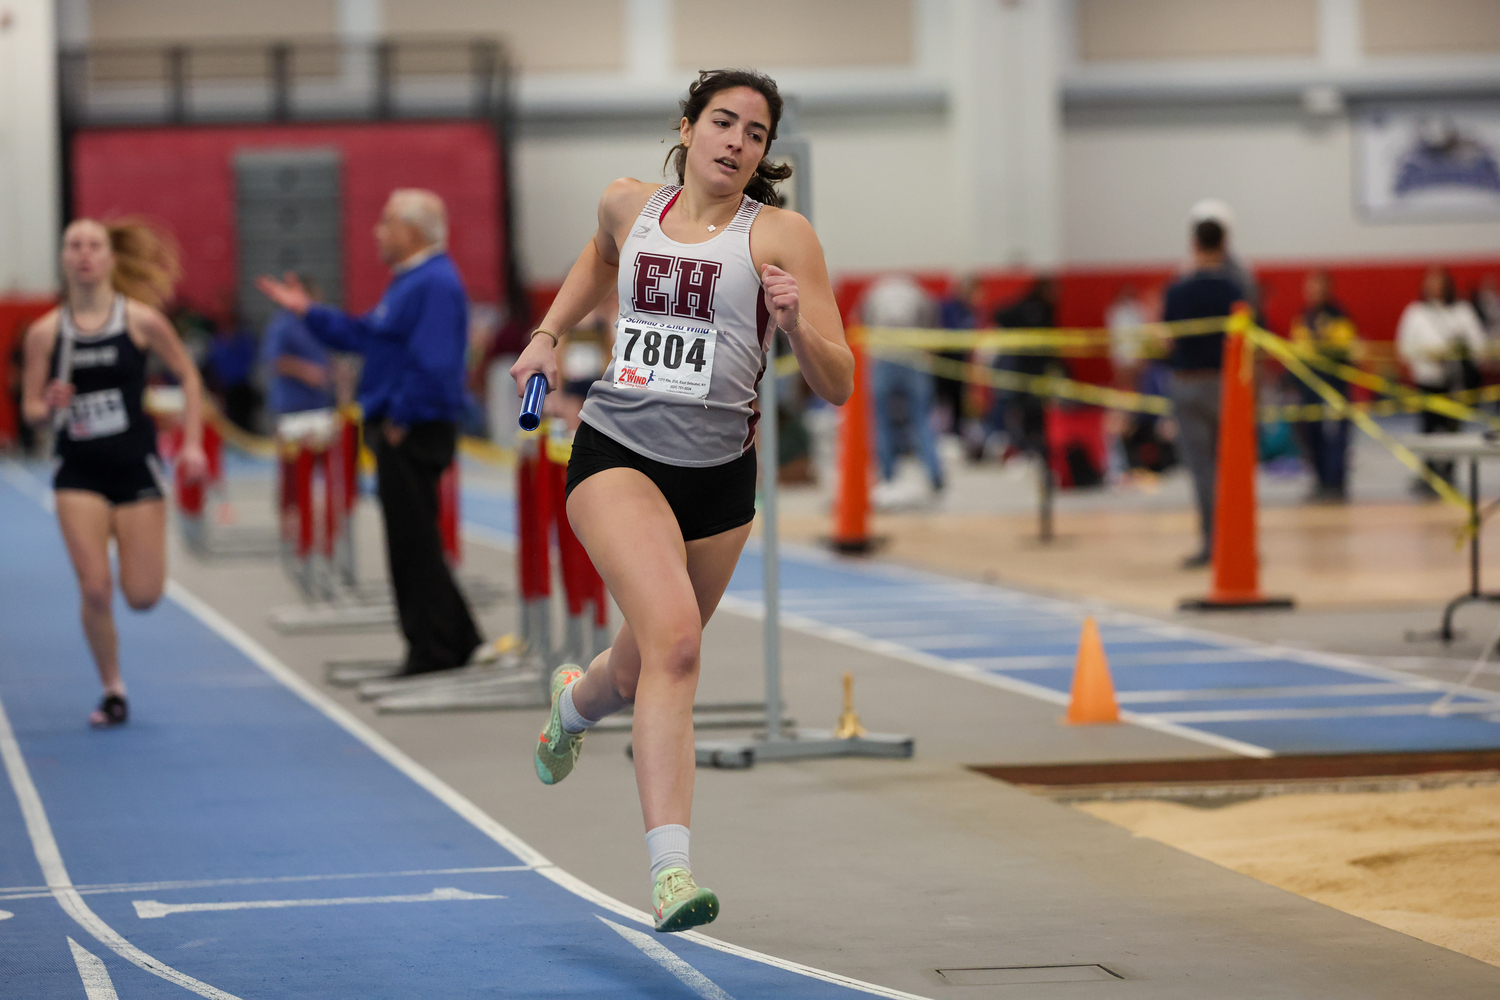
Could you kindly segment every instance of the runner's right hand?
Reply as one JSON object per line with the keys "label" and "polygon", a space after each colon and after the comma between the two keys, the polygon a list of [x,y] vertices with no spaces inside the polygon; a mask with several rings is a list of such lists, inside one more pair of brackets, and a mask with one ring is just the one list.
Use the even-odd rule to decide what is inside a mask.
{"label": "runner's right hand", "polygon": [[556,352],[551,338],[544,333],[535,335],[510,370],[516,384],[518,397],[523,396],[526,385],[532,375],[539,372],[546,377],[549,391],[556,390],[558,382],[558,372]]}
{"label": "runner's right hand", "polygon": [[51,412],[62,410],[70,405],[75,389],[72,383],[54,379],[46,387],[43,393],[43,400]]}

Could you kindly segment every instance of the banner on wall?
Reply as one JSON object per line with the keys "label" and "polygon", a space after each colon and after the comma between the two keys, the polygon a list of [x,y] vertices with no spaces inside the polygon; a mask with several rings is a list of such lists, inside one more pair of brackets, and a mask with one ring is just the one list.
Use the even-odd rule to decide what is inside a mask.
{"label": "banner on wall", "polygon": [[1375,110],[1357,118],[1355,141],[1360,212],[1369,218],[1384,221],[1426,221],[1500,216],[1500,108],[1444,108]]}

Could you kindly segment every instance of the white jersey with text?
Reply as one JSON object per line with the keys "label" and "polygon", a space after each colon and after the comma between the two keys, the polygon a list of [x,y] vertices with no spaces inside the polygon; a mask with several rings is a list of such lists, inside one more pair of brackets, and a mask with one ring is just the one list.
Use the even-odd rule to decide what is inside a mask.
{"label": "white jersey with text", "polygon": [[678,243],[661,232],[661,221],[682,190],[678,185],[663,186],[648,200],[621,248],[618,285],[620,310],[612,359],[602,378],[592,384],[581,415],[594,428],[643,456],[678,467],[709,467],[735,460],[751,447],[757,415],[752,407],[764,369],[769,317],[750,250],[750,230],[761,205],[745,196],[734,218],[711,239],[695,244]]}

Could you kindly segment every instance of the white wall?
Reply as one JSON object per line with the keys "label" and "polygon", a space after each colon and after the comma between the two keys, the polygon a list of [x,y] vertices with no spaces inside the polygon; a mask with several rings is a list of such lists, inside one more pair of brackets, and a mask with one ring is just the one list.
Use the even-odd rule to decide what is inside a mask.
{"label": "white wall", "polygon": [[1352,187],[1355,177],[1350,124],[1343,118],[1316,127],[1294,120],[1245,122],[1241,124],[1070,124],[1063,135],[1064,257],[1071,263],[1098,264],[1177,260],[1186,253],[1186,213],[1196,199],[1212,196],[1229,201],[1237,216],[1234,238],[1237,250],[1252,259],[1361,258],[1490,255],[1500,252],[1500,222],[1370,223],[1357,215]]}
{"label": "white wall", "polygon": [[[943,114],[915,114],[896,116],[861,115],[812,120],[805,129],[812,151],[814,220],[832,271],[964,267],[966,262],[953,237],[963,223],[954,197],[954,159],[951,131]],[[517,221],[523,265],[532,281],[561,280],[596,227],[596,203],[605,185],[621,175],[654,182],[663,182],[662,160],[674,139],[664,126],[654,133],[647,124],[634,135],[534,134],[521,137],[515,155]]]}
{"label": "white wall", "polygon": [[53,60],[55,16],[51,0],[8,0],[0,9],[0,295],[45,295],[56,289],[56,261],[59,221],[57,216],[58,190],[57,127]]}

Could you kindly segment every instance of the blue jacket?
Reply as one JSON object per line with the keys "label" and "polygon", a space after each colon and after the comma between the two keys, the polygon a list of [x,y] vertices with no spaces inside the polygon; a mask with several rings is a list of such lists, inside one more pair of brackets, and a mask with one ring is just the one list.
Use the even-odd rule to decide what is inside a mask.
{"label": "blue jacket", "polygon": [[468,333],[468,301],[462,281],[448,254],[441,253],[394,277],[377,307],[362,318],[325,306],[314,306],[306,315],[306,326],[320,341],[337,350],[363,354],[364,364],[358,397],[366,419],[384,418],[402,427],[425,421],[457,421],[463,406],[465,362]]}
{"label": "blue jacket", "polygon": [[267,369],[267,410],[276,415],[329,407],[333,405],[333,394],[328,388],[316,388],[290,376],[276,373],[276,362],[283,357],[292,357],[328,367],[328,350],[308,332],[306,324],[291,313],[279,310],[271,319],[262,336],[262,359]]}

